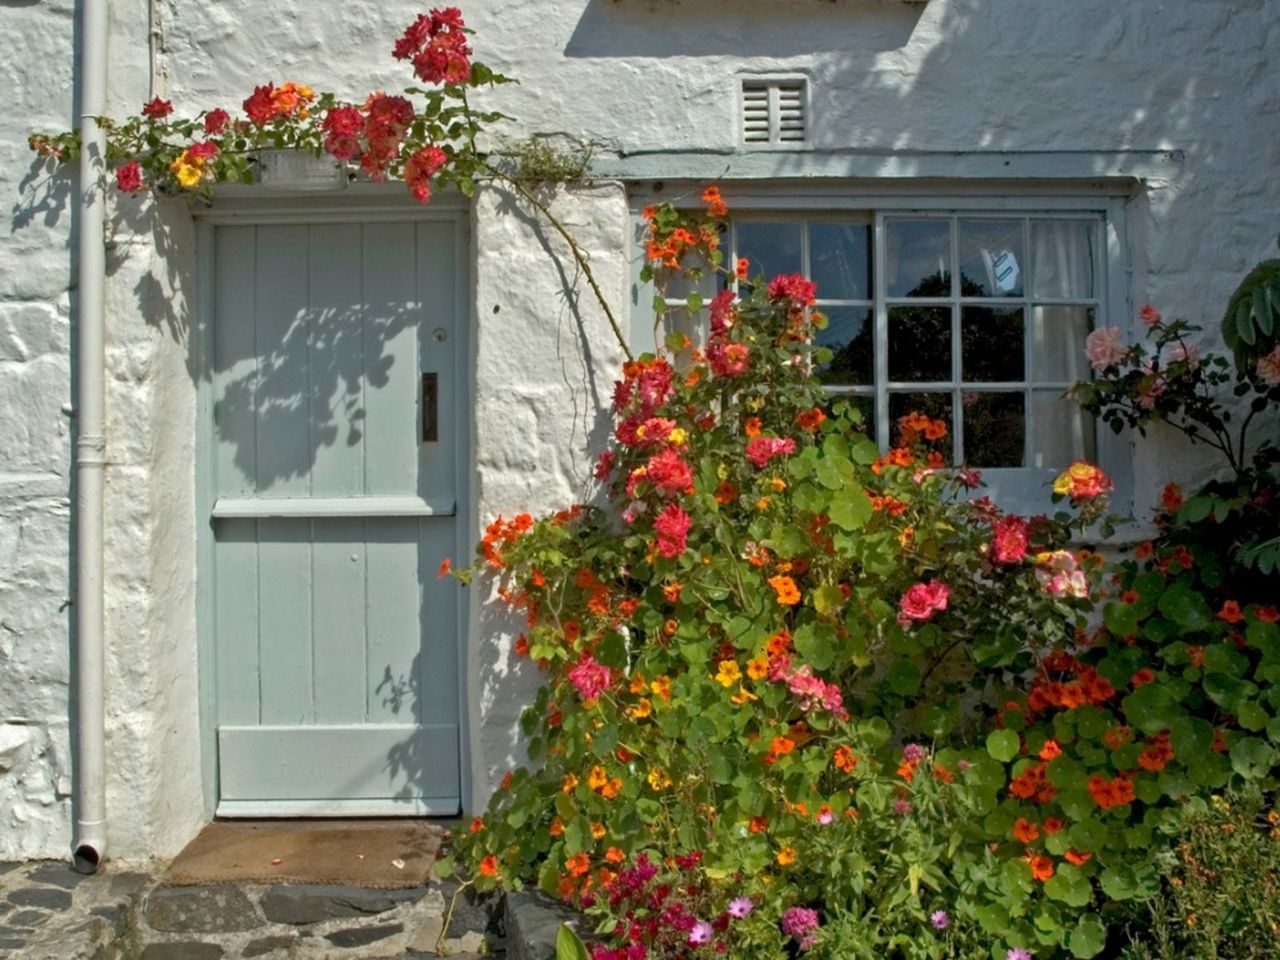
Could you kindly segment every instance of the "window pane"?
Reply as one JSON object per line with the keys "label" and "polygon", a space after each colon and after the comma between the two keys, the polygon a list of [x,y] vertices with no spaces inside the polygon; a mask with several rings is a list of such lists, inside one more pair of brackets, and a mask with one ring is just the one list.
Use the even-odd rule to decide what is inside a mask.
{"label": "window pane", "polygon": [[1090,377],[1084,351],[1085,339],[1094,326],[1095,311],[1092,307],[1069,306],[1037,306],[1032,309],[1031,377],[1038,382],[1073,382]]}
{"label": "window pane", "polygon": [[891,308],[889,314],[888,349],[889,378],[893,381],[949,381],[951,377],[951,307],[904,306]]}
{"label": "window pane", "polygon": [[1095,462],[1097,457],[1094,420],[1082,411],[1077,404],[1064,398],[1062,390],[1037,390],[1032,392],[1033,441],[1031,466],[1037,468],[1060,469],[1079,459]]}
{"label": "window pane", "polygon": [[1025,460],[1025,404],[1023,393],[981,393],[966,391],[961,396],[963,413],[964,451],[965,464],[975,467],[1023,467]]}
{"label": "window pane", "polygon": [[921,413],[933,419],[942,420],[947,426],[948,433],[946,438],[931,443],[932,448],[941,451],[949,462],[952,449],[953,422],[951,394],[939,392],[919,393],[890,393],[889,400],[891,443],[897,443],[899,439],[898,420],[909,413]]}
{"label": "window pane", "polygon": [[951,261],[950,221],[945,219],[908,219],[886,218],[886,254],[887,292],[889,297],[945,297],[950,295]]}
{"label": "window pane", "polygon": [[708,267],[702,277],[697,279],[689,279],[681,272],[672,270],[669,277],[666,281],[663,295],[667,300],[672,302],[685,300],[691,292],[699,292],[705,300],[709,300],[715,295],[717,288],[715,280],[715,275]]}
{"label": "window pane", "polygon": [[963,379],[969,382],[997,382],[1022,381],[1024,377],[1024,311],[1022,307],[996,308],[966,306],[962,308],[961,333]]}
{"label": "window pane", "polygon": [[746,257],[750,262],[749,275],[753,277],[762,273],[768,280],[779,274],[801,273],[801,251],[802,227],[800,223],[750,222],[738,224],[736,232],[736,257]]}
{"label": "window pane", "polygon": [[1025,266],[1023,220],[961,219],[959,223],[959,246],[961,270],[961,296],[1022,297],[1024,288],[1023,277]]}
{"label": "window pane", "polygon": [[1091,298],[1095,296],[1094,277],[1094,237],[1097,225],[1092,221],[1075,220],[1034,221],[1031,226],[1031,236],[1033,263],[1032,293],[1035,297],[1058,298]]}
{"label": "window pane", "polygon": [[872,314],[870,308],[836,307],[823,310],[830,322],[826,329],[817,332],[816,343],[828,347],[833,351],[832,361],[817,371],[818,380],[828,384],[858,384],[869,385],[873,383],[874,354]]}
{"label": "window pane", "polygon": [[811,279],[817,284],[817,295],[820,299],[863,300],[871,298],[870,226],[866,224],[840,224],[819,223],[810,225]]}

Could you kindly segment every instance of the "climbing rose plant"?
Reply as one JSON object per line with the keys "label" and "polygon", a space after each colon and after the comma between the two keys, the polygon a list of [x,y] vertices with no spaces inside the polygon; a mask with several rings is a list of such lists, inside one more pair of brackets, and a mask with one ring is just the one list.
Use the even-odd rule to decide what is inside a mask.
{"label": "climbing rose plant", "polygon": [[[428,203],[433,190],[452,185],[471,197],[477,177],[493,174],[475,143],[485,125],[502,119],[501,113],[472,110],[467,91],[511,81],[471,58],[470,32],[457,8],[447,7],[419,15],[395,44],[391,55],[410,64],[416,78],[429,87],[408,86],[400,93],[371,92],[362,102],[349,102],[297,82],[259,84],[243,102],[239,115],[217,106],[190,117],[180,117],[171,102],[157,97],[142,106],[140,113],[121,122],[102,117],[96,121],[107,134],[105,165],[115,189],[128,195],[150,190],[210,197],[216,183],[254,183],[259,153],[268,149],[294,149],[329,157],[376,182],[401,178],[417,202]],[[75,161],[81,148],[78,131],[34,135],[29,144],[38,156],[58,165]]]}
{"label": "climbing rose plant", "polygon": [[[1274,766],[1280,637],[1269,606],[1239,602],[1215,612],[1190,600],[1177,574],[1133,589],[1093,551],[1072,546],[1071,533],[1105,525],[1109,479],[1093,464],[1073,463],[1052,484],[1062,510],[1052,517],[1009,516],[980,494],[976,472],[946,464],[936,446],[947,425],[916,412],[897,421],[894,446],[880,452],[851,405],[823,393],[813,375],[831,356],[815,344],[814,285],[800,277],[747,278],[745,265],[724,266],[718,246],[725,201],[709,188],[705,216],[664,206],[647,210],[646,275],[658,285],[658,324],[683,310],[706,322],[702,346],[672,333],[661,351],[626,364],[613,396],[614,438],[597,462],[598,497],[546,517],[498,518],[486,531],[478,563],[457,575],[492,585],[526,625],[514,648],[545,671],[546,682],[523,719],[533,768],[515,770],[458,841],[458,856],[479,889],[536,885],[584,909],[596,927],[595,960],[704,956],[1093,957],[1161,883],[1160,838],[1179,829],[1178,809],[1187,795],[1269,777]],[[660,291],[669,278],[718,272],[725,288],[709,302],[668,303]]]}

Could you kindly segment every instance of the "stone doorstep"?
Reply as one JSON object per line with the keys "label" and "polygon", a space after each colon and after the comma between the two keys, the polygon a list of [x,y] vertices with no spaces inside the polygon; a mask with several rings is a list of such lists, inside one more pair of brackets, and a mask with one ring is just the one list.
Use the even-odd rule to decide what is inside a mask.
{"label": "stone doorstep", "polygon": [[[206,887],[156,887],[154,877],[140,873],[75,875],[62,863],[15,867],[0,877],[0,954],[19,960],[206,960],[273,960],[277,958],[423,960],[434,956],[448,902],[458,888],[456,880],[408,890],[373,890],[361,888],[217,884]],[[464,960],[504,953],[503,928],[509,924],[522,935],[511,939],[513,960],[547,960],[554,956],[554,939],[560,922],[573,914],[539,894],[515,894],[505,902],[477,896],[468,888],[455,900],[448,938],[442,944],[444,955]]]}

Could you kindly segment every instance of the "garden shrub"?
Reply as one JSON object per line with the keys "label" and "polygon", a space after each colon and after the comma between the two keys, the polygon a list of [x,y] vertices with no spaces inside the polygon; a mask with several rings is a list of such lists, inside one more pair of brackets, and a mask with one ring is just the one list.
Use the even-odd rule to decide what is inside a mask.
{"label": "garden shrub", "polygon": [[[1074,464],[1054,487],[1071,512],[1029,519],[1006,515],[975,491],[976,473],[948,467],[933,446],[946,424],[912,413],[897,422],[897,445],[881,456],[852,406],[823,394],[813,374],[831,355],[814,345],[813,285],[796,276],[746,279],[721,267],[717,248],[723,203],[712,187],[705,218],[663,207],[649,211],[648,271],[716,270],[738,283],[709,302],[676,307],[710,316],[705,345],[674,333],[661,353],[629,362],[614,395],[615,441],[598,463],[602,505],[576,506],[546,518],[499,519],[486,531],[481,565],[529,625],[515,647],[545,668],[548,680],[524,719],[535,770],[515,770],[458,846],[481,888],[530,882],[582,906],[610,939],[598,956],[682,956],[707,951],[743,956],[872,954],[909,957],[1097,955],[1107,942],[1110,903],[1149,895],[1159,882],[1152,854],[1159,830],[1171,830],[1185,763],[1165,757],[1205,729],[1172,713],[1189,702],[1182,678],[1147,674],[1138,653],[1087,620],[1104,562],[1095,552],[1069,548],[1071,533],[1101,520],[1109,481],[1090,464]],[[1218,787],[1236,768],[1224,758],[1209,779]],[[1159,597],[1131,605],[1135,616],[1159,609]],[[1138,731],[1112,749],[1115,727]],[[1227,625],[1210,617],[1197,625],[1214,633]],[[1143,767],[1158,752],[1168,774]]]}

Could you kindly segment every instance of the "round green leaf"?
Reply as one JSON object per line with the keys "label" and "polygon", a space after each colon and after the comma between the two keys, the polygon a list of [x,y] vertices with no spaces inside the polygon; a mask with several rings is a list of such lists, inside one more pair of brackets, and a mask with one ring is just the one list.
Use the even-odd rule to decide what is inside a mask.
{"label": "round green leaf", "polygon": [[987,735],[987,751],[993,759],[1003,762],[1009,762],[1017,756],[1020,749],[1020,741],[1018,735],[1012,731],[1006,730],[996,730]]}

